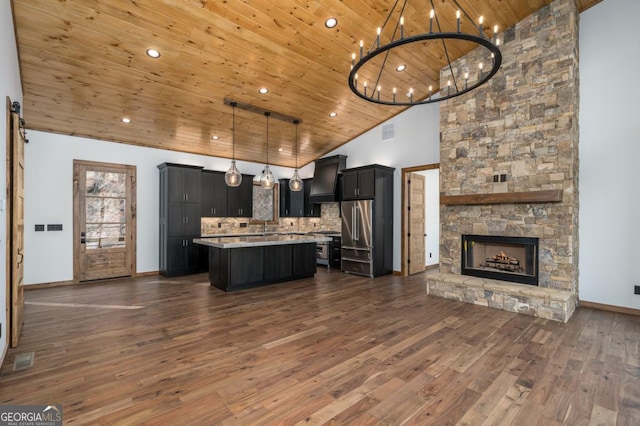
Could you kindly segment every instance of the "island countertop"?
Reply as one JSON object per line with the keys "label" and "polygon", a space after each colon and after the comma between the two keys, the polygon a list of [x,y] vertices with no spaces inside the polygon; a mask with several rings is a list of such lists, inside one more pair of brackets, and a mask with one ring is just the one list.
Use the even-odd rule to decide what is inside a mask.
{"label": "island countertop", "polygon": [[328,242],[332,240],[331,238],[317,235],[273,234],[256,235],[217,237],[201,238],[192,240],[194,243],[222,249],[247,247],[270,246],[277,245],[298,244],[324,242]]}

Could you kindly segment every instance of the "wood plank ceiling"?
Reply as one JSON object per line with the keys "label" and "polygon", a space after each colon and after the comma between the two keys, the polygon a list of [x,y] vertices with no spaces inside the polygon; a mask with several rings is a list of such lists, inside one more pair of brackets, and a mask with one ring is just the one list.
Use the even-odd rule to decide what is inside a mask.
{"label": "wood plank ceiling", "polygon": [[[298,134],[300,166],[320,157],[402,111],[399,107],[379,106],[357,98],[347,86],[351,52],[357,52],[360,38],[370,44],[395,0],[362,1],[310,0],[213,1],[205,0],[12,0],[24,97],[24,115],[29,129],[81,136],[124,143],[227,158],[232,157],[231,108],[223,103],[225,98],[301,119]],[[552,0],[458,0],[459,5],[472,16],[484,16],[486,34],[491,36],[493,24],[507,29]],[[235,158],[262,164],[266,158],[266,117],[237,108],[236,113]],[[272,118],[269,123],[269,163],[291,167],[295,165],[295,125]],[[404,54],[410,72],[429,57],[429,67],[420,73],[407,72],[407,86],[419,79],[438,88],[439,71],[445,64],[444,56],[428,44]],[[425,32],[430,6],[426,0],[410,1],[405,12],[405,34]],[[455,6],[446,4],[441,13],[443,25],[454,26]],[[161,57],[153,60],[144,53],[149,47],[161,51]],[[331,16],[338,18],[338,26],[329,30],[323,23]],[[582,11],[601,0],[578,0]],[[455,58],[465,53],[465,46],[453,51]],[[268,87],[269,94],[259,94],[260,87]],[[133,121],[128,125],[119,121],[125,116]]]}

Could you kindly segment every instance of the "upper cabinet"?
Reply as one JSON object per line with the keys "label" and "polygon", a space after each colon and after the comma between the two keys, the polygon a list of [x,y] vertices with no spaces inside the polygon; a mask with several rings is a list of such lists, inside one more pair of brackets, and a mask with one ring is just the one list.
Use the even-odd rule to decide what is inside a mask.
{"label": "upper cabinet", "polygon": [[374,198],[376,186],[376,165],[343,170],[342,175],[342,181],[343,185],[342,198],[344,200],[369,199]]}
{"label": "upper cabinet", "polygon": [[165,163],[167,168],[168,190],[168,202],[184,202],[199,203],[201,167],[196,167],[184,166],[175,164]]}
{"label": "upper cabinet", "polygon": [[225,173],[223,172],[205,170],[202,172],[201,185],[201,213],[202,217],[227,217],[227,187],[224,179]]}
{"label": "upper cabinet", "polygon": [[225,185],[227,189],[227,217],[247,217],[251,218],[253,214],[253,176],[244,174],[242,176],[242,182],[240,186],[236,187],[229,187]]}
{"label": "upper cabinet", "polygon": [[[300,191],[291,191],[289,187],[289,179],[279,179],[280,203],[279,202],[280,209],[280,217],[301,217],[305,216],[304,205],[304,189]],[[306,185],[305,181],[302,185]]]}
{"label": "upper cabinet", "polygon": [[307,179],[303,179],[303,197],[304,217],[321,217],[321,204],[311,203],[310,199],[310,195],[312,184],[313,178],[309,178]]}
{"label": "upper cabinet", "polygon": [[228,187],[224,179],[225,172],[205,170],[202,172],[201,187],[201,211],[202,217],[251,217],[253,212],[253,176],[243,174],[242,182],[239,187]]}

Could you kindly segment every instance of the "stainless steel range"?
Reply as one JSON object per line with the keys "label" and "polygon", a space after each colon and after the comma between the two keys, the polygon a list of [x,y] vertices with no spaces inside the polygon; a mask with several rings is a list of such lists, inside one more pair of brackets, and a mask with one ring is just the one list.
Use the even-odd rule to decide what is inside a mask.
{"label": "stainless steel range", "polygon": [[332,255],[336,247],[338,248],[338,252],[340,247],[341,233],[337,231],[321,231],[315,232],[313,234],[325,237],[331,237],[333,241],[327,242],[317,242],[317,264],[325,265],[329,268],[334,267],[340,268],[339,257],[338,253],[338,262],[335,262]]}

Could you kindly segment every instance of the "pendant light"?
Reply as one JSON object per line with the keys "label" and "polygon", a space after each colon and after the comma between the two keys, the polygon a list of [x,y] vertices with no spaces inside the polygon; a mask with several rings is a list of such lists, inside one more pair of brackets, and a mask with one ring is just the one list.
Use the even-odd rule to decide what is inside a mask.
{"label": "pendant light", "polygon": [[268,189],[272,188],[275,184],[275,180],[269,166],[269,120],[270,112],[266,111],[264,114],[266,117],[266,164],[262,172],[260,179],[260,183],[263,188]]}
{"label": "pendant light", "polygon": [[295,148],[295,168],[294,173],[292,177],[289,181],[289,189],[296,192],[302,190],[303,183],[299,175],[298,170],[298,165],[297,161],[298,157],[298,128],[299,120],[294,120],[293,122],[295,125],[295,143],[296,141]]}
{"label": "pendant light", "polygon": [[242,180],[242,175],[239,171],[236,166],[235,155],[235,109],[238,103],[234,102],[230,102],[233,109],[232,118],[232,161],[230,167],[225,174],[225,182],[227,186],[232,187],[237,187],[241,184]]}

